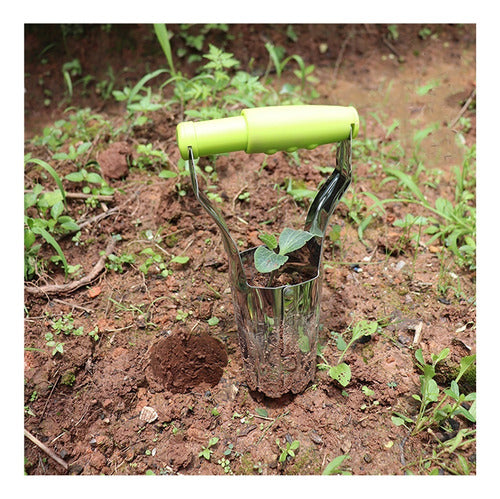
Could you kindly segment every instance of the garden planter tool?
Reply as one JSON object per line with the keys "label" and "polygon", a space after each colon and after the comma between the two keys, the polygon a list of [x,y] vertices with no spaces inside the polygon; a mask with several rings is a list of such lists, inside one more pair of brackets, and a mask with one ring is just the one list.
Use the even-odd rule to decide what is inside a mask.
{"label": "garden planter tool", "polygon": [[[177,142],[183,159],[188,161],[193,189],[198,200],[219,227],[229,262],[229,273],[240,347],[249,388],[263,393],[269,397],[277,398],[288,392],[298,393],[304,390],[315,374],[321,291],[323,274],[322,255],[324,238],[331,214],[350,184],[351,178],[351,144],[359,129],[359,117],[354,107],[304,105],[253,108],[243,110],[240,116],[199,122],[182,122],[177,127]],[[304,247],[291,254],[287,267],[293,270],[299,268],[302,280],[295,284],[269,287],[250,285],[244,270],[253,264],[254,247],[240,253],[223,218],[199,187],[194,159],[201,156],[243,150],[248,153],[274,153],[278,151],[292,152],[300,148],[312,149],[319,145],[337,142],[336,168],[318,191],[307,213],[304,229],[314,234]]]}

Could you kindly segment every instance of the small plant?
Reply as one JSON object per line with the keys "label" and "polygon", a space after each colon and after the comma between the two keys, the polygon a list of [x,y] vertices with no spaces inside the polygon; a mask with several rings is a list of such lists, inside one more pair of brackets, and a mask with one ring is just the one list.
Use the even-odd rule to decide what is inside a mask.
{"label": "small plant", "polygon": [[74,60],[64,63],[62,67],[63,76],[67,87],[69,97],[71,98],[73,95],[73,83],[72,79],[76,76],[80,76],[82,72],[82,68],[79,59],[74,59]]}
{"label": "small plant", "polygon": [[71,335],[78,336],[83,336],[84,331],[82,326],[76,328],[74,324],[74,319],[70,313],[50,322],[52,330],[45,334],[45,338],[47,347],[52,348],[52,356],[60,352],[61,356],[64,352],[64,342],[57,341],[56,337],[62,333],[67,336]]}
{"label": "small plant", "polygon": [[352,330],[351,338],[347,344],[340,334],[336,334],[335,336],[337,348],[342,352],[335,366],[329,365],[321,352],[317,354],[323,361],[323,363],[317,365],[319,369],[328,369],[328,373],[330,377],[338,382],[342,387],[346,387],[349,383],[351,379],[351,370],[348,364],[341,362],[347,350],[351,347],[354,342],[359,340],[365,336],[371,336],[377,331],[378,323],[374,321],[361,320],[355,324]]}
{"label": "small plant", "polygon": [[230,461],[226,458],[222,458],[217,461],[218,463],[223,469],[225,473],[230,475],[234,475],[234,474],[231,468]]}
{"label": "small plant", "polygon": [[[439,387],[435,379],[437,364],[448,357],[450,350],[446,347],[438,354],[431,354],[431,363],[427,364],[424,360],[421,348],[415,352],[416,365],[423,373],[420,377],[420,395],[414,394],[413,398],[420,403],[419,411],[415,420],[399,413],[392,417],[393,423],[399,426],[408,424],[413,427],[410,434],[414,435],[427,428],[438,425],[444,421],[458,415],[472,422],[476,422],[476,393],[472,392],[466,395],[460,392],[458,383],[462,377],[471,367],[475,363],[476,355],[467,356],[461,359],[459,371],[455,379],[451,381],[449,388],[443,391]],[[464,403],[471,404],[468,408],[464,408]]]}
{"label": "small plant", "polygon": [[137,158],[133,160],[133,165],[138,167],[140,170],[157,165],[164,165],[168,163],[168,157],[164,151],[160,150],[154,149],[152,143],[146,144],[139,144],[137,147]]}
{"label": "small plant", "polygon": [[295,458],[295,452],[300,448],[300,441],[296,440],[290,442],[287,439],[285,447],[281,447],[279,439],[276,439],[276,443],[280,451],[280,456],[279,454],[278,462],[283,464],[288,460]]}
{"label": "small plant", "polygon": [[202,457],[209,461],[210,461],[213,451],[212,447],[213,447],[218,443],[219,439],[218,437],[212,437],[209,441],[206,447],[202,447],[202,449],[198,455],[198,457]]}
{"label": "small plant", "polygon": [[277,240],[275,236],[270,234],[260,234],[259,237],[265,244],[265,246],[259,246],[254,253],[254,263],[257,270],[262,273],[270,273],[282,267],[289,260],[289,254],[303,247],[315,234],[305,231],[285,228]]}
{"label": "small plant", "polygon": [[120,274],[124,272],[124,265],[132,265],[135,261],[135,255],[127,253],[122,253],[121,255],[117,255],[113,254],[108,255],[106,264],[105,265],[107,269],[114,271]]}

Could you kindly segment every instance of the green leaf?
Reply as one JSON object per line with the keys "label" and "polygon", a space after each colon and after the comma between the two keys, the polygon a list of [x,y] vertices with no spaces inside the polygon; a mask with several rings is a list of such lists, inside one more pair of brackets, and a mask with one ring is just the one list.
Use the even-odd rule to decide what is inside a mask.
{"label": "green leaf", "polygon": [[217,317],[212,317],[207,321],[208,323],[208,325],[213,326],[217,325],[220,321],[221,320]]}
{"label": "green leaf", "polygon": [[67,278],[68,270],[68,264],[60,246],[51,234],[44,229],[38,226],[34,226],[32,230],[36,234],[42,236],[46,241],[48,243],[52,246],[59,256],[63,264],[65,275]]}
{"label": "green leaf", "polygon": [[426,206],[428,203],[423,194],[419,188],[410,176],[404,172],[399,170],[389,168],[385,170],[387,174],[397,178],[403,186],[410,190],[414,194],[416,198],[423,202]]}
{"label": "green leaf", "polygon": [[79,172],[73,172],[66,175],[65,178],[66,180],[74,182],[81,182],[84,180],[84,176],[82,171],[77,171]]}
{"label": "green leaf", "polygon": [[258,415],[262,417],[268,417],[268,413],[267,410],[260,408],[256,408],[256,410],[255,410]]}
{"label": "green leaf", "polygon": [[219,438],[217,437],[212,437],[209,441],[208,446],[211,447],[215,445],[219,440]]}
{"label": "green leaf", "polygon": [[335,458],[328,464],[322,474],[323,475],[332,475],[341,473],[340,469],[339,469],[343,462],[350,457],[347,453],[346,455],[342,455]]}
{"label": "green leaf", "polygon": [[422,365],[426,364],[425,363],[423,356],[422,350],[420,349],[418,349],[415,353],[415,357],[418,362]]}
{"label": "green leaf", "polygon": [[342,351],[346,350],[347,346],[347,344],[341,335],[337,333],[335,333],[336,335],[336,347],[341,351]]}
{"label": "green leaf", "polygon": [[435,355],[436,354],[431,354],[431,359],[433,363],[433,364],[435,367],[437,363],[443,360],[449,355],[450,351],[450,349],[448,348],[444,348],[439,354]]}
{"label": "green leaf", "polygon": [[56,220],[57,220],[64,210],[64,206],[62,200],[57,202],[52,206],[51,211],[51,217]]}
{"label": "green leaf", "polygon": [[460,370],[456,380],[458,382],[465,372],[475,363],[476,359],[476,355],[474,353],[474,355],[463,357],[460,362]]}
{"label": "green leaf", "polygon": [[271,250],[275,250],[278,246],[278,242],[275,236],[271,234],[267,233],[262,233],[258,235],[259,239]]}
{"label": "green leaf", "polygon": [[349,366],[345,363],[341,363],[331,367],[329,371],[329,376],[337,381],[344,387],[348,385],[351,379],[351,371]]}
{"label": "green leaf", "polygon": [[314,236],[310,232],[285,228],[281,234],[279,238],[279,255],[285,255],[303,247],[307,241],[308,241]]}
{"label": "green leaf", "polygon": [[24,245],[26,249],[28,249],[32,247],[36,239],[35,235],[29,228],[25,228],[24,235]]}
{"label": "green leaf", "polygon": [[423,403],[426,404],[437,401],[439,396],[439,387],[434,379],[423,376],[421,376],[421,391],[423,398]]}
{"label": "green leaf", "polygon": [[81,229],[80,228],[78,224],[73,220],[70,220],[60,223],[60,227],[69,232],[76,232]]}
{"label": "green leaf", "polygon": [[56,183],[61,193],[64,204],[66,204],[66,200],[65,191],[61,180],[54,168],[44,161],[39,159],[33,158],[34,159],[28,158],[25,161],[25,165],[29,163],[34,163],[40,166],[46,170],[52,177]]}
{"label": "green leaf", "polygon": [[83,154],[87,151],[88,151],[92,144],[91,142],[82,142],[78,147],[76,151],[76,154],[79,155]]}
{"label": "green leaf", "polygon": [[157,175],[161,178],[167,179],[170,178],[174,178],[178,175],[174,172],[169,170],[164,169]]}
{"label": "green leaf", "polygon": [[184,256],[180,255],[172,258],[171,263],[175,263],[184,264],[188,262],[190,258],[189,256]]}
{"label": "green leaf", "polygon": [[378,327],[378,323],[375,321],[362,320],[355,324],[353,330],[352,337],[352,341],[355,341],[359,339],[364,336],[369,336],[375,333]]}
{"label": "green leaf", "polygon": [[101,184],[105,182],[104,181],[102,177],[97,173],[93,172],[89,172],[86,179],[89,183]]}
{"label": "green leaf", "polygon": [[392,422],[397,426],[401,426],[405,424],[405,423],[404,419],[396,416],[392,416],[391,419]]}
{"label": "green leaf", "polygon": [[259,246],[256,250],[254,254],[254,263],[257,270],[262,273],[268,273],[273,271],[281,267],[288,260],[288,256],[278,254],[270,250],[264,246]]}

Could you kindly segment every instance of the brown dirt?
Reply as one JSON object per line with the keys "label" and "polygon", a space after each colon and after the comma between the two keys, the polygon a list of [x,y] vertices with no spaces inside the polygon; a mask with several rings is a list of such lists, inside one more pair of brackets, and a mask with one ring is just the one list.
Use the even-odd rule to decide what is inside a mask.
{"label": "brown dirt", "polygon": [[153,345],[149,354],[152,374],[160,385],[160,389],[165,387],[175,393],[186,393],[205,385],[209,388],[217,384],[222,376],[224,368],[227,364],[227,355],[224,345],[221,341],[206,334],[198,336],[186,334],[186,331],[182,333],[163,338]]}
{"label": "brown dirt", "polygon": [[[177,187],[176,180],[159,178],[155,172],[130,168],[126,179],[110,175],[110,185],[117,190],[112,201],[92,206],[76,199],[69,202],[72,217],[84,222],[117,206],[115,211],[86,225],[78,244],[66,237],[59,241],[69,263],[82,265],[82,276],[90,272],[113,234],[122,235],[114,254],[139,253],[148,246],[163,255],[172,273],[164,277],[158,264],[152,264],[147,275],[139,271],[140,258],[121,273],[107,269],[88,287],[67,295],[36,297],[26,294],[24,380],[26,428],[67,462],[70,474],[97,475],[163,474],[225,475],[219,460],[226,456],[235,475],[319,474],[335,456],[350,454],[345,466],[355,475],[401,475],[408,471],[404,466],[432,453],[434,437],[427,433],[408,438],[408,431],[391,423],[393,411],[414,415],[419,407],[411,395],[419,392],[419,373],[413,361],[415,330],[422,327],[419,344],[426,358],[448,346],[451,363],[475,352],[475,272],[440,265],[443,248],[415,248],[391,222],[419,210],[400,204],[389,205],[385,218],[369,226],[362,245],[345,203],[340,204],[331,221],[341,226],[340,239],[325,246],[325,275],[321,308],[321,338],[326,359],[333,364],[338,356],[330,333],[345,331],[354,320],[379,320],[385,327],[368,342],[356,344],[344,357],[354,376],[344,391],[321,370],[304,392],[271,400],[248,389],[238,344],[227,275],[227,262],[216,226],[194,199],[186,176]],[[437,38],[419,38],[420,25],[399,25],[399,40],[391,42],[405,63],[400,63],[384,41],[386,25],[295,25],[298,43],[286,38],[286,25],[231,25],[232,39],[215,31],[209,39],[235,55],[245,69],[252,58],[255,74],[263,74],[269,61],[264,41],[271,40],[316,66],[318,103],[355,104],[362,119],[360,138],[377,137],[388,151],[391,145],[371,112],[387,123],[400,119],[399,139],[409,159],[414,132],[433,122],[447,123],[455,117],[475,85],[475,30],[473,26],[432,25]],[[84,37],[68,37],[63,45],[57,26],[34,26],[26,29],[25,149],[34,156],[52,162],[50,150],[29,141],[58,119],[68,119],[61,65],[78,57],[83,71],[101,81],[111,64],[116,76],[115,88],[132,87],[145,73],[166,63],[149,26],[121,25],[106,33],[98,26],[87,27]],[[215,163],[223,211],[235,240],[245,249],[261,244],[257,236],[265,220],[268,232],[302,226],[307,207],[274,188],[298,176],[313,190],[324,177],[314,166],[332,164],[330,146],[301,152],[299,168],[284,153],[247,155],[241,152],[219,157]],[[463,160],[452,129],[443,126],[421,145],[429,173],[438,168],[443,172],[438,188],[425,191],[431,202],[439,196],[454,198],[453,167]],[[175,144],[175,126],[182,118],[182,109],[151,112],[152,122],[121,134],[117,142],[152,145],[164,151],[174,166],[180,157]],[[125,106],[76,85],[72,105],[103,115],[117,129],[124,123]],[[394,197],[394,183],[379,185],[380,165],[357,159],[355,140],[352,189],[358,193],[376,190],[378,196]],[[31,475],[65,474],[63,469],[30,441],[25,440],[26,472]],[[70,314],[84,335],[61,334],[65,354],[53,355],[44,338],[56,319]],[[51,262],[35,285],[63,283],[61,268]],[[301,441],[296,457],[280,464],[277,438],[282,449],[289,440]],[[96,137],[89,161],[111,145],[105,133]],[[34,167],[26,172],[25,189],[37,181],[50,182]],[[442,83],[425,96],[416,95],[414,88],[435,79]],[[159,417],[150,424],[138,419],[142,407],[153,407]],[[219,438],[210,460],[198,456],[213,435]],[[348,44],[334,76],[341,43],[353,29],[356,34]],[[475,112],[467,111],[472,130],[465,137],[469,146],[475,142]],[[71,161],[57,164],[61,176],[76,170]],[[191,258],[187,264],[168,264],[172,256],[184,254]],[[450,285],[444,297],[437,289],[443,279]],[[209,347],[201,367],[197,348]],[[475,462],[475,448],[468,449],[467,460]],[[363,394],[363,385],[375,391],[371,398]],[[288,70],[279,84],[296,77]],[[174,51],[183,44],[175,31]],[[51,247],[42,247],[42,256],[52,256]],[[216,325],[207,324],[211,316],[220,319]],[[98,341],[87,334],[97,328]],[[418,466],[409,467],[413,473],[424,473]],[[237,200],[246,189],[249,200]],[[43,105],[49,90],[52,101]]]}

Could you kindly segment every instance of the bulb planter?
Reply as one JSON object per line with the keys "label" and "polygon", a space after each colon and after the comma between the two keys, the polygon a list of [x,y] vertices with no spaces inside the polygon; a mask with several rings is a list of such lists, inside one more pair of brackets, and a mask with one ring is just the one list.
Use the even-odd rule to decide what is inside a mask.
{"label": "bulb planter", "polygon": [[[198,123],[182,123],[178,125],[178,143],[182,157],[188,161],[191,179],[195,196],[218,226],[229,261],[229,276],[240,348],[244,364],[247,384],[251,390],[261,392],[270,398],[278,398],[289,392],[296,394],[302,392],[314,378],[316,369],[316,357],[320,316],[320,307],[323,276],[322,253],[327,226],[331,215],[351,182],[351,144],[359,126],[359,120],[355,109],[336,106],[281,106],[243,110],[242,117],[252,116],[253,121],[237,122],[233,130],[234,117]],[[291,253],[287,262],[278,272],[301,276],[293,284],[261,286],[253,285],[244,269],[253,268],[255,247],[240,253],[223,218],[199,187],[194,160],[201,155],[244,149],[248,152],[266,152],[271,154],[279,150],[294,150],[298,147],[314,148],[321,143],[338,142],[335,169],[319,190],[309,208],[303,229],[315,235],[299,249]],[[224,134],[230,134],[230,144],[224,141]],[[283,131],[278,126],[286,122],[288,128]],[[306,129],[306,138],[296,132]],[[211,129],[212,122],[219,122]]]}

